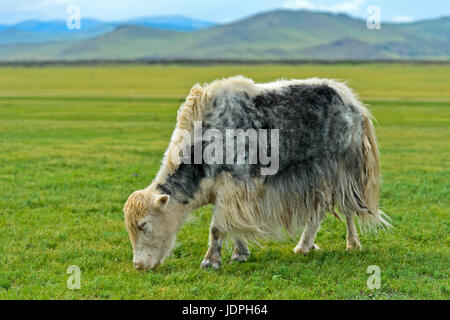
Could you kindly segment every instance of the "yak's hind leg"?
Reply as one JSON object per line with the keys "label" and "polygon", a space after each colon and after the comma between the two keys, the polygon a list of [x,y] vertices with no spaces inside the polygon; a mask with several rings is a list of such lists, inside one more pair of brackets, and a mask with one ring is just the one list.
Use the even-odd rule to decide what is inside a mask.
{"label": "yak's hind leg", "polygon": [[233,260],[231,261],[243,262],[247,261],[248,257],[250,256],[250,252],[248,248],[247,243],[243,240],[238,239],[234,239],[234,250],[231,259]]}
{"label": "yak's hind leg", "polygon": [[299,254],[306,254],[312,250],[320,250],[319,246],[314,243],[317,233],[323,220],[323,217],[318,218],[314,219],[308,219],[300,240],[296,247],[294,249],[294,253]]}
{"label": "yak's hind leg", "polygon": [[353,213],[349,214],[346,214],[347,232],[347,250],[362,249],[354,220]]}
{"label": "yak's hind leg", "polygon": [[220,231],[214,224],[214,218],[213,218],[210,229],[209,242],[209,248],[206,254],[204,259],[201,264],[201,268],[213,268],[217,270],[220,269],[221,263],[221,252],[223,241],[226,235],[225,233]]}

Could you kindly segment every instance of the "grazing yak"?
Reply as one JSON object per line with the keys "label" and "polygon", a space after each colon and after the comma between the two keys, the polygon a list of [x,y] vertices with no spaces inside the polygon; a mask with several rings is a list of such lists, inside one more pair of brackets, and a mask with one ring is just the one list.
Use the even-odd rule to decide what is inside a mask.
{"label": "grazing yak", "polygon": [[[233,261],[246,261],[250,254],[247,242],[269,237],[276,237],[285,234],[297,239],[303,229],[298,245],[294,249],[295,254],[304,254],[320,248],[313,242],[327,211],[337,217],[345,217],[347,228],[347,250],[361,248],[354,218],[356,213],[361,229],[390,226],[385,215],[379,208],[379,155],[370,113],[347,86],[334,80],[316,78],[304,80],[279,81],[260,85],[241,76],[211,82],[206,86],[195,85],[178,111],[177,123],[160,169],[154,181],[146,189],[134,192],[124,205],[125,223],[133,248],[133,263],[138,270],[154,269],[167,257],[186,218],[193,210],[209,204],[214,205],[210,231],[209,248],[201,265],[202,268],[220,268],[222,243],[229,236],[234,242]],[[241,145],[233,145],[239,140]]]}

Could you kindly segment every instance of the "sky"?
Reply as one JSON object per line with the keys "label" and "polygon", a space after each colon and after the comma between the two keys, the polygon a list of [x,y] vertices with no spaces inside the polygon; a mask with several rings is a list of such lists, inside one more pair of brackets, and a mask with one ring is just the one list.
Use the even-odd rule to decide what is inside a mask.
{"label": "sky", "polygon": [[69,15],[67,11],[68,6],[73,5],[79,6],[82,18],[93,18],[104,21],[122,21],[132,18],[147,16],[164,16],[181,15],[197,19],[221,23],[231,22],[257,13],[277,9],[305,9],[317,11],[337,12],[346,13],[354,17],[367,18],[367,8],[373,4],[380,8],[382,22],[408,22],[434,18],[444,16],[450,16],[450,0],[444,0],[0,0],[0,24],[11,24],[25,20],[66,20]]}

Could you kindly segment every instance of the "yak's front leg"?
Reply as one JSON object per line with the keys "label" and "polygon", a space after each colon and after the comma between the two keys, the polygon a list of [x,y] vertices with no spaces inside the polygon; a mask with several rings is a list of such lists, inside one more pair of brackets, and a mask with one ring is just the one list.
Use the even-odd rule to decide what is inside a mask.
{"label": "yak's front leg", "polygon": [[201,268],[213,268],[217,270],[221,267],[221,252],[223,241],[226,235],[225,233],[220,231],[214,224],[214,218],[210,228],[209,244],[209,248],[206,254],[204,259],[201,264]]}
{"label": "yak's front leg", "polygon": [[354,221],[353,213],[349,215],[346,215],[347,231],[347,250],[351,250],[360,249],[362,248]]}
{"label": "yak's front leg", "polygon": [[233,262],[234,261],[239,262],[243,262],[247,261],[248,257],[250,256],[250,252],[248,248],[247,243],[243,240],[238,239],[234,239],[234,250],[231,258]]}
{"label": "yak's front leg", "polygon": [[294,249],[294,253],[299,254],[306,254],[312,250],[320,250],[319,246],[317,246],[314,242],[322,221],[322,219],[315,219],[312,221],[308,221],[302,234],[300,241]]}

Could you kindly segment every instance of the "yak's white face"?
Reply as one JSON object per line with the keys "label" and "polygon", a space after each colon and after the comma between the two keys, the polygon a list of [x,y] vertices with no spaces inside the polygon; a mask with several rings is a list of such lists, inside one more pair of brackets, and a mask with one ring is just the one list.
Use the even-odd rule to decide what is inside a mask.
{"label": "yak's white face", "polygon": [[154,194],[147,190],[145,191],[137,191],[131,195],[124,206],[125,222],[133,248],[133,263],[136,269],[145,271],[155,269],[169,254],[174,245],[178,229],[180,224],[174,212],[169,211],[170,207],[170,196],[166,195]]}

